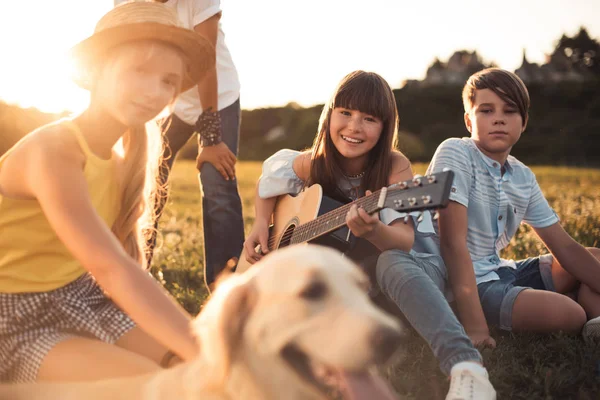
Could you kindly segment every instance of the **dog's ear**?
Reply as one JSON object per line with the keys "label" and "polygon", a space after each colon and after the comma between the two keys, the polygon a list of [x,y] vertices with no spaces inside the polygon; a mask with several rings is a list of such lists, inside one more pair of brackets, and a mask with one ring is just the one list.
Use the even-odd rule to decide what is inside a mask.
{"label": "dog's ear", "polygon": [[245,323],[253,307],[256,297],[256,291],[251,279],[238,279],[238,277],[231,277],[220,284],[193,324],[200,343],[201,358],[208,361],[215,376],[215,382],[224,383],[237,348],[241,341]]}
{"label": "dog's ear", "polygon": [[220,285],[224,281],[230,278],[234,273],[236,267],[238,263],[238,257],[231,257],[222,269],[215,278],[213,282],[209,284],[207,284],[210,294],[215,291],[216,287]]}

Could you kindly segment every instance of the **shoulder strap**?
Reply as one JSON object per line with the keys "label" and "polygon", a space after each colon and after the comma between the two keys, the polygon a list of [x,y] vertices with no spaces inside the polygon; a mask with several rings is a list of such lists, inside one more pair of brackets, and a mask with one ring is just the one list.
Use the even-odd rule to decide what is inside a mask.
{"label": "shoulder strap", "polygon": [[65,126],[68,130],[72,132],[82,150],[88,159],[92,153],[84,137],[82,132],[75,122],[69,119],[64,119],[61,123],[61,125]]}

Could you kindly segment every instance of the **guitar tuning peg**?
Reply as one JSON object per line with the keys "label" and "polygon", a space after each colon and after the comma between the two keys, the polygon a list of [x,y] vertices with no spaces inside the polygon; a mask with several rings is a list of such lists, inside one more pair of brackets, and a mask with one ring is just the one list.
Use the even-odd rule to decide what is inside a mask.
{"label": "guitar tuning peg", "polygon": [[409,219],[409,215],[406,215],[403,219],[403,223],[406,224],[408,223]]}
{"label": "guitar tuning peg", "polygon": [[399,185],[399,189],[405,189],[409,186],[405,183],[407,182],[400,182]]}
{"label": "guitar tuning peg", "polygon": [[439,212],[437,211],[436,210],[433,216],[433,220],[438,220],[439,218]]}
{"label": "guitar tuning peg", "polygon": [[415,176],[412,181],[415,187],[416,186],[421,186],[422,184],[422,177],[420,176]]}
{"label": "guitar tuning peg", "polygon": [[418,221],[419,223],[423,221],[424,217],[424,216],[423,212],[420,212],[417,219],[417,223]]}
{"label": "guitar tuning peg", "polygon": [[431,184],[436,182],[437,181],[437,177],[433,175],[428,175],[430,176],[427,176],[428,183]]}
{"label": "guitar tuning peg", "polygon": [[423,196],[421,196],[421,201],[422,199],[423,204],[427,205],[427,204],[431,203],[431,196],[427,195]]}

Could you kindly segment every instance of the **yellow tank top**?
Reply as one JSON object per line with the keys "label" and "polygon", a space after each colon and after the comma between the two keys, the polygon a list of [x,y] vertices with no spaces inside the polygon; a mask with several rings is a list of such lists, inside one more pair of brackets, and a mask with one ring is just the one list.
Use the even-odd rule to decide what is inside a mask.
{"label": "yellow tank top", "polygon": [[[0,195],[0,292],[8,293],[37,292],[49,291],[63,286],[75,280],[86,271],[63,244],[50,225],[37,200],[26,200],[14,199]],[[114,157],[108,160],[101,159],[91,152],[78,126],[70,120],[61,120],[55,123],[66,127],[65,132],[72,132],[78,142],[86,157],[84,172],[92,202],[97,212],[110,228],[118,215],[119,204],[119,194],[116,167]],[[5,160],[12,150],[0,157],[0,169]]]}

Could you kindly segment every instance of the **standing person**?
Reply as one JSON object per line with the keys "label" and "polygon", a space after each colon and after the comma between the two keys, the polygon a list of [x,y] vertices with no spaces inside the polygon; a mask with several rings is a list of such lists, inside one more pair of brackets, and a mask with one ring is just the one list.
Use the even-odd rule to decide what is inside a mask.
{"label": "standing person", "polygon": [[[161,183],[166,183],[176,155],[194,133],[198,133],[199,152],[196,163],[199,174],[202,197],[204,248],[204,277],[207,287],[211,287],[217,275],[227,264],[230,259],[239,256],[244,243],[244,228],[241,199],[239,195],[235,170],[237,159],[241,116],[240,101],[240,85],[237,72],[230,53],[225,43],[225,37],[220,23],[221,13],[220,0],[166,0],[160,1],[175,10],[184,27],[203,35],[216,48],[216,62],[199,85],[183,93],[176,104],[173,115],[166,123],[164,163],[161,168]],[[159,217],[168,197],[164,192],[158,203]],[[154,232],[148,256],[150,264],[156,239]]]}
{"label": "standing person", "polygon": [[[445,260],[461,320],[472,340],[477,343],[493,342],[487,325],[495,325],[504,330],[544,332],[564,331],[578,333],[582,330],[585,337],[600,336],[600,251],[595,248],[585,248],[572,239],[562,227],[557,216],[544,197],[533,172],[525,165],[510,154],[527,126],[530,100],[526,86],[515,74],[501,69],[491,68],[476,73],[469,78],[463,90],[464,121],[472,137],[447,139],[438,147],[427,172],[434,173],[450,167],[455,175],[448,208],[440,210],[439,227],[441,253]],[[507,246],[522,221],[529,224],[551,253],[515,262],[500,258],[499,252]],[[575,300],[565,294],[576,292]]]}
{"label": "standing person", "polygon": [[158,127],[147,123],[172,106],[180,92],[194,86],[214,63],[214,48],[200,34],[179,27],[175,13],[163,4],[134,2],[115,7],[99,20],[93,35],[74,47],[71,53],[83,71],[76,83],[90,91],[90,105],[82,114],[46,125],[30,133],[0,158],[0,381],[12,382],[93,380],[152,372],[179,359],[191,360],[199,351],[189,325],[191,317],[145,270],[143,229],[153,225],[153,191],[156,186],[159,155],[162,151]]}
{"label": "standing person", "polygon": [[[377,74],[357,70],[344,77],[323,109],[312,149],[302,152],[287,149],[277,152],[264,162],[262,175],[257,186],[255,223],[244,245],[248,262],[255,263],[268,251],[268,228],[278,195],[299,193],[305,185],[320,184],[326,196],[353,200],[397,182],[411,179],[413,175],[409,160],[395,149],[398,126],[398,114],[393,93],[387,82]],[[379,214],[369,215],[362,209],[353,204],[346,217],[346,223],[354,235],[367,241],[382,252],[375,266],[364,266],[377,269],[367,273],[375,276],[382,291],[397,305],[413,326],[431,347],[443,371],[452,378],[447,399],[495,399],[495,392],[490,382],[480,354],[473,346],[443,295],[445,274],[442,260],[438,255],[413,251],[416,219],[403,224],[404,214],[384,208]],[[426,226],[417,225],[418,230],[427,230]],[[254,250],[260,244],[261,254]]]}

